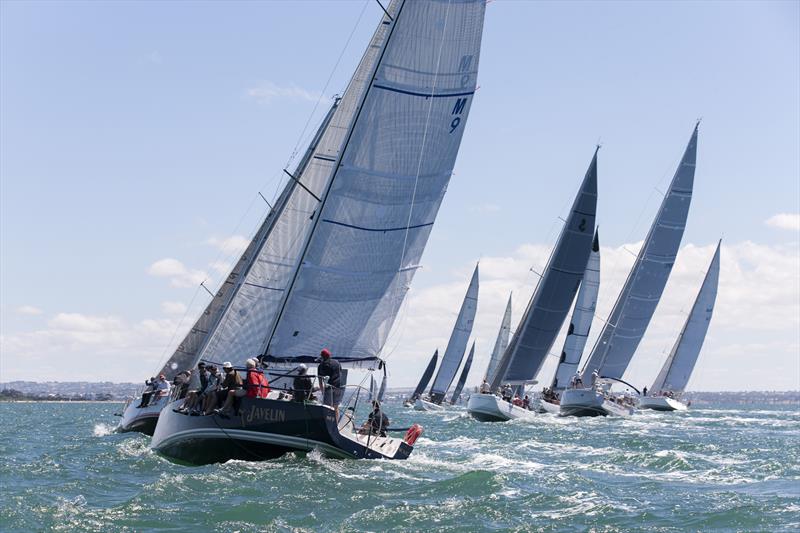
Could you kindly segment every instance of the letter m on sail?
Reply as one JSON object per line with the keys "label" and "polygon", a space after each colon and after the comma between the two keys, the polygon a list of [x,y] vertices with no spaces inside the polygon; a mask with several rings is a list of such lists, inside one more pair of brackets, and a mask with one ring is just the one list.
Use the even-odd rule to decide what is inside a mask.
{"label": "letter m on sail", "polygon": [[467,98],[465,97],[463,98],[458,98],[454,106],[452,113],[453,115],[457,115],[462,113],[467,102]]}

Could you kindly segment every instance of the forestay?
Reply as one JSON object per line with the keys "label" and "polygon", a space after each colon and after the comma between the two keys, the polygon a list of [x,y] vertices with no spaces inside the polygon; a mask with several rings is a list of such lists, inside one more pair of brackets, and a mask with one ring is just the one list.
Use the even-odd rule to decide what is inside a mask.
{"label": "forestay", "polygon": [[558,366],[551,386],[553,390],[564,390],[577,371],[588,337],[593,319],[598,297],[600,280],[600,265],[599,236],[596,230],[592,248],[575,302],[572,316]]}
{"label": "forestay", "polygon": [[682,330],[669,356],[657,377],[651,389],[652,393],[664,391],[670,391],[676,393],[683,392],[689,380],[704,342],[713,312],[717,293],[720,269],[720,240],[700,290]]}
{"label": "forestay", "polygon": [[691,200],[695,170],[698,127],[696,126],[659,210],[619,296],[605,324],[583,371],[586,376],[597,370],[600,375],[616,379],[621,379],[646,330],[662,294],[676,257],[684,231]]}
{"label": "forestay", "polygon": [[436,350],[433,355],[420,380],[412,395],[413,398],[416,398],[420,397],[430,381],[432,377],[436,367],[438,359],[438,350]]}
{"label": "forestay", "polygon": [[475,90],[485,3],[481,0],[457,1],[421,0],[410,2],[393,2],[387,9],[392,18],[385,17],[380,27],[389,34],[384,47],[375,50],[379,59],[374,74],[369,74],[369,86],[340,157],[330,156],[329,165],[336,167],[335,175],[321,196],[323,201],[272,336],[265,348],[272,354],[317,353],[322,345],[336,354],[379,354],[417,267],[450,178]]}
{"label": "forestay", "polygon": [[472,365],[475,349],[475,342],[473,342],[466,361],[462,370],[462,372],[452,395],[451,400],[451,404],[456,404],[459,400]]}
{"label": "forestay", "polygon": [[519,383],[533,380],[540,370],[565,319],[577,291],[591,252],[595,223],[597,196],[597,154],[596,150],[562,230],[554,247],[547,265],[517,329],[499,365],[491,385],[493,391],[505,382]]}
{"label": "forestay", "polygon": [[441,363],[430,391],[430,399],[435,403],[441,403],[457,372],[466,351],[466,347],[473,328],[474,320],[477,308],[477,301],[479,289],[479,268],[477,264],[465,296]]}
{"label": "forestay", "polygon": [[492,382],[494,378],[494,374],[501,359],[508,345],[510,332],[511,309],[512,303],[512,295],[510,295],[507,304],[496,340],[484,378],[487,382]]}

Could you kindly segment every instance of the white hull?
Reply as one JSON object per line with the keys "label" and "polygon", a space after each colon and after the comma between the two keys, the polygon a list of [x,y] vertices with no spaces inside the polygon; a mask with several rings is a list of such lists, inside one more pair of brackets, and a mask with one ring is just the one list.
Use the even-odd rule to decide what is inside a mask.
{"label": "white hull", "polygon": [[657,397],[647,396],[639,398],[639,409],[651,409],[659,411],[684,411],[688,409],[687,405],[675,399],[662,396]]}
{"label": "white hull", "polygon": [[440,405],[418,398],[414,405],[414,409],[420,411],[443,411],[445,410],[444,406]]}
{"label": "white hull", "polygon": [[536,416],[534,411],[515,406],[492,394],[482,394],[474,394],[470,397],[467,408],[470,415],[480,421],[504,421],[523,418],[524,419],[529,419]]}
{"label": "white hull", "polygon": [[537,399],[536,402],[536,410],[541,413],[560,414],[560,405],[548,402],[541,399]]}
{"label": "white hull", "polygon": [[561,416],[621,416],[626,417],[632,415],[634,411],[633,407],[624,406],[607,398],[603,393],[592,389],[567,389],[562,393],[559,414]]}

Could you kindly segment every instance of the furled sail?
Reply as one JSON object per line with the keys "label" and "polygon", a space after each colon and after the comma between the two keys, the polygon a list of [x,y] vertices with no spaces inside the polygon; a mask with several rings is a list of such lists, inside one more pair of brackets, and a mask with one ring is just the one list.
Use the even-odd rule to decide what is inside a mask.
{"label": "furled sail", "polygon": [[600,280],[600,266],[599,235],[596,229],[592,248],[576,299],[570,324],[558,366],[551,386],[553,390],[564,390],[577,371],[588,337],[593,319],[598,297]]}
{"label": "furled sail", "polygon": [[652,393],[667,391],[678,393],[683,392],[689,380],[704,342],[713,312],[717,293],[720,269],[720,241],[717,247],[708,270],[694,304],[681,332],[666,361],[651,388]]}
{"label": "furled sail", "polygon": [[475,349],[475,341],[473,343],[459,379],[453,393],[451,400],[451,404],[456,404],[459,400],[468,376],[473,360]]}
{"label": "furled sail", "polygon": [[511,311],[512,303],[512,296],[510,294],[500,327],[487,369],[483,379],[489,382],[493,381],[494,373],[508,345],[510,332]]}
{"label": "furled sail", "polygon": [[533,380],[540,370],[565,319],[577,291],[591,252],[595,223],[597,196],[597,154],[596,150],[546,267],[515,333],[503,356],[490,386],[495,391],[503,382],[520,383]]}
{"label": "furled sail", "polygon": [[413,399],[419,398],[427,387],[432,377],[436,367],[438,359],[438,350],[436,350],[433,355],[411,397]]}
{"label": "furled sail", "polygon": [[601,376],[621,379],[646,330],[661,296],[673,266],[684,231],[691,200],[695,170],[698,124],[694,130],[666,195],[618,298],[583,370],[585,376],[597,371]]}
{"label": "furled sail", "polygon": [[439,368],[430,391],[430,401],[439,404],[443,400],[457,372],[465,353],[467,344],[472,331],[477,307],[477,301],[479,289],[479,269],[476,265],[453,330]]}
{"label": "furled sail", "polygon": [[485,5],[483,0],[443,2],[436,0],[396,1],[390,4],[378,32],[386,32],[385,45],[368,50],[377,56],[377,66],[356,74],[368,84],[340,153],[326,155],[326,162],[335,173],[320,196],[322,201],[314,216],[312,233],[306,241],[265,349],[270,354],[315,354],[325,345],[335,355],[375,355],[381,351],[418,264],[449,181],[475,90]]}

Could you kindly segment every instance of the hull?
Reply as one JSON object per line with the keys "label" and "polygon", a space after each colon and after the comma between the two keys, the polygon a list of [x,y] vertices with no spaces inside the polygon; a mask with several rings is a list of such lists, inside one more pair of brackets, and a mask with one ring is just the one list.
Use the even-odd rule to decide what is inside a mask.
{"label": "hull", "polygon": [[309,403],[298,403],[274,399],[242,398],[238,413],[227,417],[217,415],[191,416],[174,412],[172,403],[163,410],[150,445],[156,452],[170,460],[181,464],[200,465],[225,462],[233,459],[255,461],[272,459],[289,452],[306,452],[317,449],[326,456],[340,458],[369,458],[406,459],[414,448],[401,439],[357,434],[350,419],[344,416],[341,427],[337,427],[334,410],[327,406]]}
{"label": "hull", "polygon": [[651,409],[659,411],[684,411],[688,409],[687,405],[675,399],[661,396],[657,397],[646,396],[639,399],[639,409]]}
{"label": "hull", "polygon": [[492,394],[482,394],[474,394],[470,397],[467,408],[470,415],[477,420],[485,422],[505,421],[522,418],[527,419],[535,417],[534,412],[511,404]]}
{"label": "hull", "polygon": [[119,424],[115,431],[122,433],[129,432],[139,432],[147,435],[152,436],[156,427],[161,412],[168,401],[168,397],[164,397],[143,408],[139,408],[140,398],[135,398],[126,405]]}
{"label": "hull", "polygon": [[536,405],[536,410],[540,413],[559,414],[560,410],[560,404],[556,404],[545,401],[546,400],[538,399]]}
{"label": "hull", "polygon": [[420,411],[444,411],[445,407],[441,405],[437,404],[418,398],[415,402],[414,409]]}
{"label": "hull", "polygon": [[562,392],[559,416],[621,416],[626,417],[633,414],[633,408],[621,405],[616,402],[609,399],[601,392],[591,389],[569,389]]}

